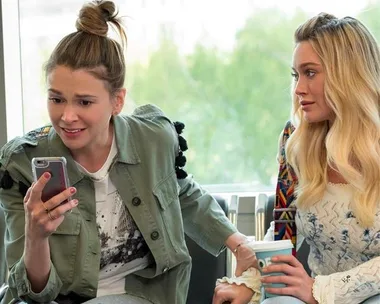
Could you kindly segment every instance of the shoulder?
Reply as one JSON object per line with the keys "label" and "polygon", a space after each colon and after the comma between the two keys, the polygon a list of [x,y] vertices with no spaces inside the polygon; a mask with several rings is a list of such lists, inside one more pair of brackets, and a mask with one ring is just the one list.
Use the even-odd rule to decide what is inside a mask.
{"label": "shoulder", "polygon": [[[136,108],[130,116],[122,116],[126,124],[127,130],[125,138],[132,138],[135,140],[136,145],[145,147],[143,149],[155,150],[155,152],[166,156],[171,155],[175,158],[175,165],[179,178],[184,178],[187,174],[181,169],[185,166],[186,158],[182,153],[188,149],[186,140],[182,135],[185,125],[184,123],[177,121],[173,121],[157,106],[152,104],[148,104]],[[133,135],[130,137],[129,133]]]}
{"label": "shoulder", "polygon": [[6,143],[0,150],[0,170],[4,170],[8,167],[11,162],[15,162],[21,165],[25,162],[29,164],[29,150],[34,149],[41,145],[44,146],[43,142],[46,142],[46,139],[52,127],[50,126],[45,126],[29,132],[27,134],[15,138]]}
{"label": "shoulder", "polygon": [[151,104],[145,104],[147,105],[140,106],[135,109],[131,115],[124,115],[120,117],[125,122],[126,126],[134,136],[139,138],[143,137],[147,139],[151,144],[154,142],[161,142],[164,144],[175,143],[177,136],[175,129],[174,124],[169,118],[158,106]]}
{"label": "shoulder", "polygon": [[167,118],[164,112],[157,106],[153,104],[148,104],[137,107],[133,112],[131,116],[142,119],[147,119],[149,120],[159,118]]}

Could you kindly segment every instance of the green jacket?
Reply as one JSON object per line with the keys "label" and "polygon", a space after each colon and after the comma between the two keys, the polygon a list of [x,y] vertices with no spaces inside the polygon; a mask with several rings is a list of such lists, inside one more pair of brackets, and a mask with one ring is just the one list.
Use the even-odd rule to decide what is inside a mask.
{"label": "green jacket", "polygon": [[[11,177],[13,183],[0,190],[0,201],[5,214],[7,228],[6,239],[6,257],[10,274],[9,279],[10,291],[7,295],[7,300],[13,297],[22,299],[27,302],[47,303],[53,300],[60,294],[65,295],[73,292],[84,297],[96,298],[100,261],[100,244],[96,220],[96,211],[94,187],[91,179],[80,172],[70,154],[52,127],[46,127],[31,132],[22,137],[18,137],[6,144],[0,152],[1,173]],[[177,180],[175,169],[175,158],[179,151],[178,136],[173,125],[160,109],[152,105],[146,105],[136,109],[131,116],[118,116],[113,119],[115,130],[118,154],[110,169],[110,177],[149,246],[155,261],[153,266],[139,271],[126,277],[125,284],[126,293],[142,297],[156,304],[182,304],[186,302],[191,265],[191,260],[185,243],[184,232],[210,253],[217,255],[224,249],[224,241],[237,230],[228,220],[215,200],[195,182],[190,175],[184,179]],[[78,188],[75,196],[79,201],[79,205],[71,213],[66,215],[64,221],[49,239],[51,254],[51,270],[48,282],[44,290],[37,294],[33,293],[27,278],[23,256],[24,246],[24,227],[25,223],[22,191],[31,185],[33,179],[30,162],[32,158],[43,156],[64,156],[67,160],[69,178],[72,186]]]}

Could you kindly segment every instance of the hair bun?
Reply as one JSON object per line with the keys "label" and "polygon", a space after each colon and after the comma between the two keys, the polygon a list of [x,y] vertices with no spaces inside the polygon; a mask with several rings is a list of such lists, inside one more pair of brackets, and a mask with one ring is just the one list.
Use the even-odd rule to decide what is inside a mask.
{"label": "hair bun", "polygon": [[112,1],[97,0],[84,5],[80,11],[79,16],[76,22],[76,26],[77,30],[96,35],[106,37],[108,32],[108,22],[112,22],[115,20],[117,13],[115,5]]}
{"label": "hair bun", "polygon": [[339,19],[335,16],[334,15],[322,12],[317,15],[316,24],[317,27],[320,27],[329,24],[335,21],[336,23]]}

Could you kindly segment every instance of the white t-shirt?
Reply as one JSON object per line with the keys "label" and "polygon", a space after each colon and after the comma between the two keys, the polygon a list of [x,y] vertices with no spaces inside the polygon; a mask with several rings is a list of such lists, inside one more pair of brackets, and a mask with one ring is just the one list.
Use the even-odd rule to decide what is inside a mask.
{"label": "white t-shirt", "polygon": [[116,141],[114,136],[109,156],[101,169],[94,173],[90,173],[83,167],[77,163],[78,168],[87,175],[93,179],[95,191],[96,209],[97,224],[101,246],[101,257],[99,279],[97,296],[101,296],[115,294],[125,294],[125,277],[129,274],[147,267],[151,260],[151,255],[148,247],[138,228],[115,187],[109,177],[109,170],[117,153]]}

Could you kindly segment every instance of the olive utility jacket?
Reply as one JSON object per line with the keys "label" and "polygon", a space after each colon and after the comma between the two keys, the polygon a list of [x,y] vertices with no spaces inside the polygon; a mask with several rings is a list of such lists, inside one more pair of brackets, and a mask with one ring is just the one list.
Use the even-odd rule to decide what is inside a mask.
{"label": "olive utility jacket", "polygon": [[[30,303],[47,303],[55,299],[59,295],[74,293],[85,298],[96,298],[97,291],[100,261],[100,244],[96,219],[95,191],[92,180],[79,171],[70,153],[52,127],[48,126],[31,132],[22,137],[17,137],[5,145],[0,152],[0,178],[3,176],[0,191],[0,202],[5,214],[7,230],[5,238],[6,250],[6,260],[9,270],[9,290],[6,296],[6,304],[12,298],[19,298]],[[110,169],[110,178],[117,189],[122,199],[140,230],[154,258],[154,263],[149,267],[127,276],[125,280],[125,293],[144,298],[156,304],[185,304],[191,268],[191,260],[184,239],[185,232],[201,246],[216,256],[225,249],[224,241],[237,230],[230,222],[214,199],[195,182],[190,175],[183,179],[177,179],[175,167],[175,159],[179,151],[178,135],[173,124],[160,109],[152,105],[146,105],[136,109],[132,115],[124,116],[120,115],[113,118],[118,154]],[[63,222],[49,238],[51,257],[51,272],[46,287],[38,294],[33,292],[27,277],[23,256],[25,236],[25,215],[23,203],[23,194],[33,181],[31,166],[31,158],[44,156],[64,156],[67,160],[67,166],[70,184],[78,189],[75,196],[79,201],[78,207],[66,215]]]}

